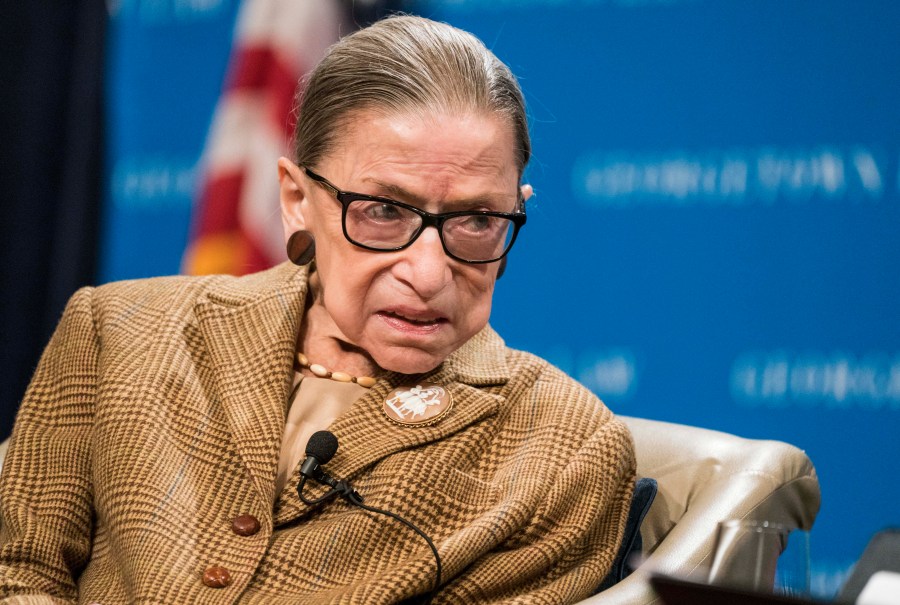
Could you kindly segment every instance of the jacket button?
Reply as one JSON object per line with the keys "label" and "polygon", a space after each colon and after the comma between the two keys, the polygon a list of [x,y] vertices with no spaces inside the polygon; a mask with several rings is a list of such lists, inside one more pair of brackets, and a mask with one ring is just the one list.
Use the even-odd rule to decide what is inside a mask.
{"label": "jacket button", "polygon": [[205,570],[202,577],[202,581],[205,586],[212,588],[223,588],[227,586],[231,583],[231,577],[229,572],[226,568],[219,566],[211,566]]}
{"label": "jacket button", "polygon": [[255,516],[248,514],[242,514],[232,519],[232,529],[237,535],[244,536],[252,536],[259,532],[261,526],[259,521]]}

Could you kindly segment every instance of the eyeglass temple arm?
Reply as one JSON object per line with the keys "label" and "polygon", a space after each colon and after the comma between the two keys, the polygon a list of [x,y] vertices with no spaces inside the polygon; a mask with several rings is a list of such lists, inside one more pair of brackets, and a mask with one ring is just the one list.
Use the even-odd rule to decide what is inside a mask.
{"label": "eyeglass temple arm", "polygon": [[336,197],[342,193],[338,188],[333,185],[323,177],[313,172],[308,168],[304,167],[304,170],[308,177],[319,183],[323,186],[332,194]]}

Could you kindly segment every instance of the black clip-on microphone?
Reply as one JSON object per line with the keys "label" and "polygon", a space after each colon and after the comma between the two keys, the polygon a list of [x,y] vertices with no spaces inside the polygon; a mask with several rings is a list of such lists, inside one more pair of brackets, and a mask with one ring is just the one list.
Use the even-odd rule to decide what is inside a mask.
{"label": "black clip-on microphone", "polygon": [[[321,503],[335,495],[339,495],[356,505],[362,505],[362,497],[351,487],[347,481],[337,481],[325,472],[321,467],[332,459],[338,449],[338,441],[334,434],[328,431],[318,431],[310,437],[305,450],[306,458],[300,467],[301,479],[297,489],[299,497],[305,504],[310,505]],[[302,493],[307,479],[312,479],[333,489],[317,499],[307,500]]]}
{"label": "black clip-on microphone", "polygon": [[[394,513],[364,504],[362,496],[352,488],[347,480],[336,480],[325,472],[321,467],[334,457],[338,448],[337,437],[329,431],[317,431],[310,437],[305,450],[306,458],[300,468],[301,478],[297,487],[298,495],[301,501],[308,505],[320,504],[338,494],[350,504],[371,512],[388,516],[402,523],[414,531],[426,541],[434,556],[436,563],[436,579],[433,587],[424,603],[430,603],[440,586],[442,568],[440,556],[432,540],[420,529],[409,521]],[[308,478],[332,488],[321,497],[310,500],[304,497],[303,490]]]}

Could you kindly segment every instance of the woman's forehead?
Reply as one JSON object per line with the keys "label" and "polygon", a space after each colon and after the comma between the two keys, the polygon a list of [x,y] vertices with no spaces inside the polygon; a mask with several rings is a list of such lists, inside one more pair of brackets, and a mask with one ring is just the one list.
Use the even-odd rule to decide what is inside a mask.
{"label": "woman's forehead", "polygon": [[383,193],[412,194],[423,188],[429,190],[428,198],[445,192],[474,188],[479,195],[514,196],[518,180],[512,126],[501,117],[489,114],[432,114],[424,116],[416,113],[392,114],[367,112],[358,114],[344,128],[334,149],[321,163],[331,172],[331,178],[346,179],[339,185],[346,188],[351,184],[379,186]]}

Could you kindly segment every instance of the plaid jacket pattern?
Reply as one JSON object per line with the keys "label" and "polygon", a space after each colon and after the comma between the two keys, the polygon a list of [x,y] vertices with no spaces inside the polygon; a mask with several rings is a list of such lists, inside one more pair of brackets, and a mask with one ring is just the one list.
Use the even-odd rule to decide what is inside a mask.
{"label": "plaid jacket pattern", "polygon": [[[296,493],[297,473],[276,501],[274,485],[292,370],[292,358],[307,291],[306,271],[287,264],[246,277],[159,278],[118,283],[76,292],[47,347],[20,408],[0,483],[0,595],[10,603],[395,603],[432,589],[436,563],[424,540],[400,523],[335,500],[314,506],[303,505]],[[487,327],[424,378],[445,386],[454,398],[453,410],[436,425],[417,427],[394,425],[382,414],[381,403],[391,389],[418,377],[386,374],[331,426],[341,445],[327,469],[335,477],[349,479],[368,504],[403,515],[433,537],[442,558],[444,583],[434,603],[572,603],[590,595],[609,569],[622,537],[636,466],[629,432],[595,396],[541,359],[508,347]],[[246,513],[259,519],[261,529],[247,537],[232,530],[232,519]],[[212,589],[200,580],[211,565],[228,569],[230,584]]]}

